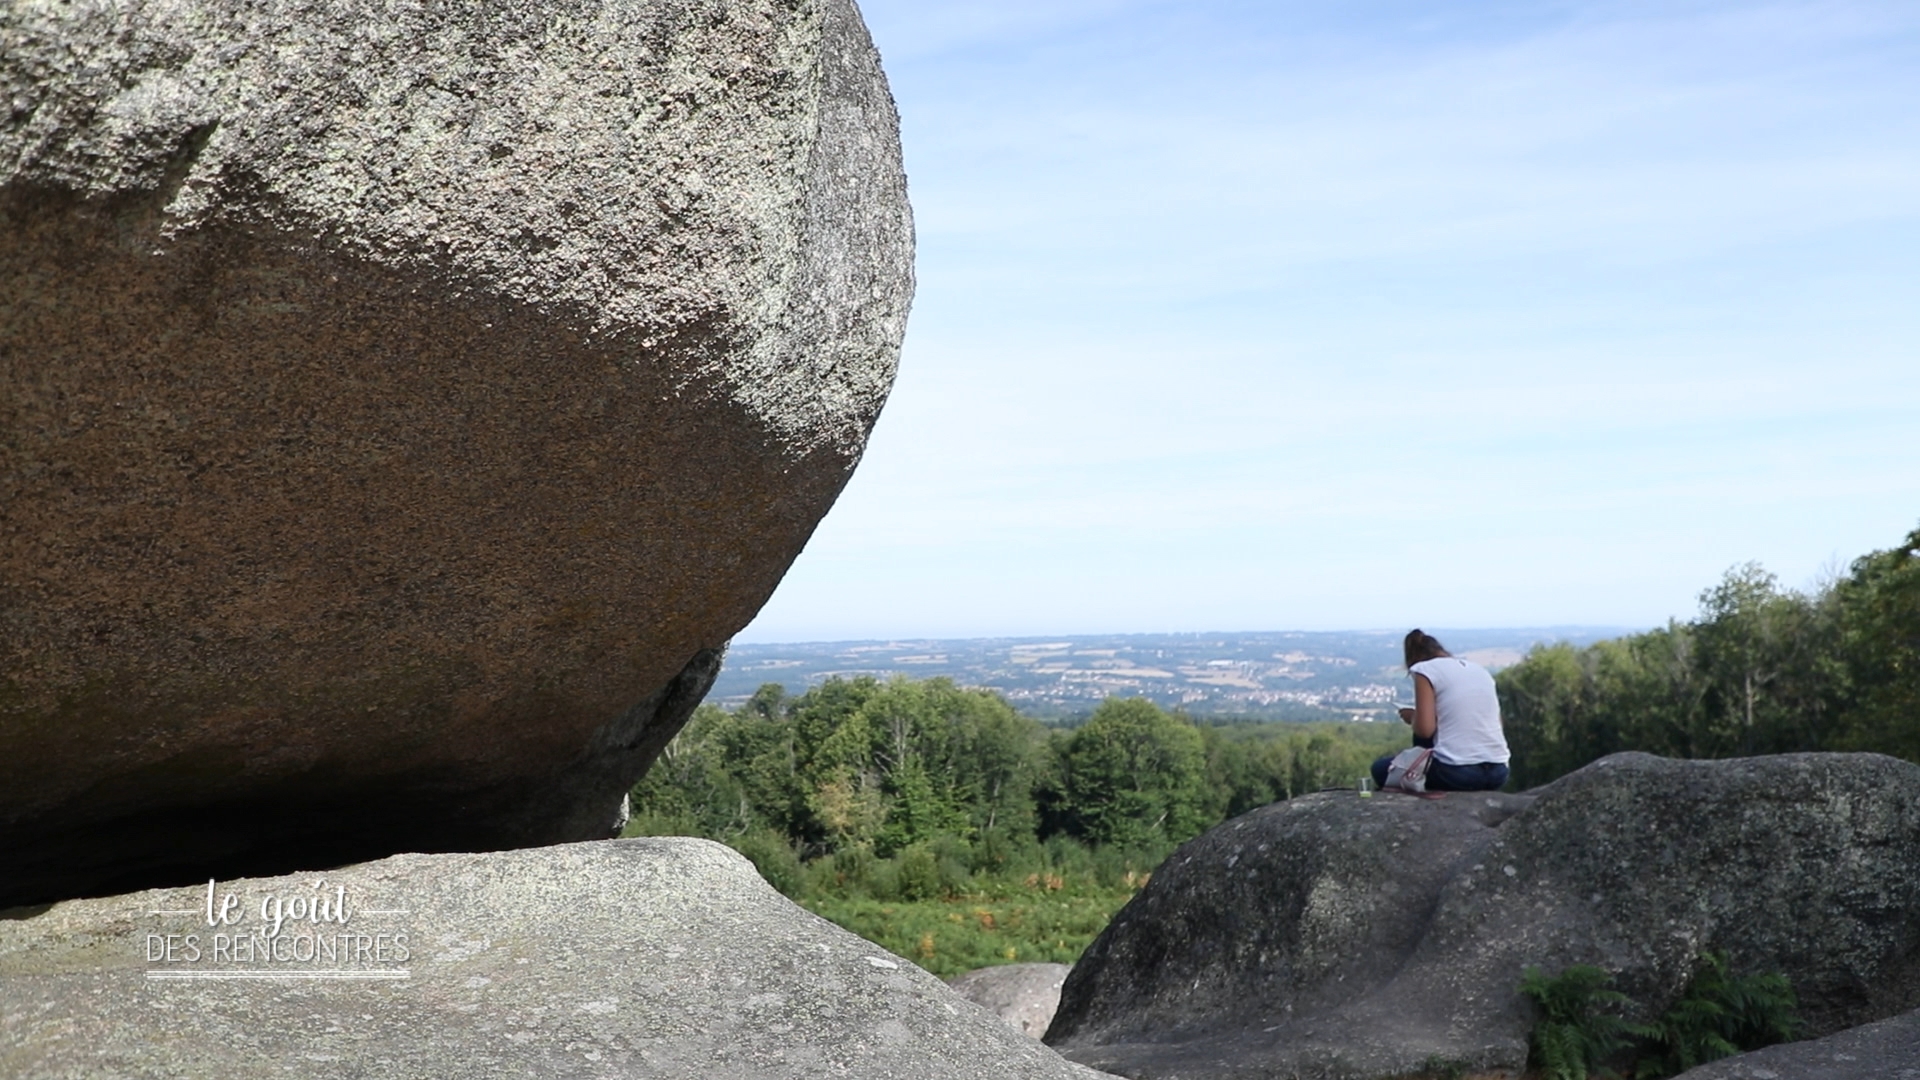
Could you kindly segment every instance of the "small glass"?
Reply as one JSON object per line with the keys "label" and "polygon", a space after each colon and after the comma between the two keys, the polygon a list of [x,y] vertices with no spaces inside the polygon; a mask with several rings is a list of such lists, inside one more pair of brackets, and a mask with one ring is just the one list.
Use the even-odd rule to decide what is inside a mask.
{"label": "small glass", "polygon": [[1373,780],[1370,775],[1361,777],[1358,782],[1358,794],[1360,798],[1371,798],[1373,791]]}

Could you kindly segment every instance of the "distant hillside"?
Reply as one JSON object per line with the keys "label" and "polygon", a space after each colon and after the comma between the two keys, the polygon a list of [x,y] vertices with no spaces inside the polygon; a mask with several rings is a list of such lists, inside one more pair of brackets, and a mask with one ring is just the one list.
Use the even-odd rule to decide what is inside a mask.
{"label": "distant hillside", "polygon": [[[992,689],[1027,714],[1046,719],[1082,716],[1108,696],[1138,696],[1200,716],[1294,720],[1391,719],[1393,703],[1410,701],[1410,689],[1399,665],[1401,631],[1087,635],[1042,637],[734,645],[708,700],[730,707],[740,704],[763,683],[780,683],[795,695],[831,676],[946,676],[960,685]],[[1433,631],[1452,650],[1496,669],[1518,661],[1533,644],[1564,641],[1580,645],[1630,632],[1622,628],[1552,627],[1515,629]]]}

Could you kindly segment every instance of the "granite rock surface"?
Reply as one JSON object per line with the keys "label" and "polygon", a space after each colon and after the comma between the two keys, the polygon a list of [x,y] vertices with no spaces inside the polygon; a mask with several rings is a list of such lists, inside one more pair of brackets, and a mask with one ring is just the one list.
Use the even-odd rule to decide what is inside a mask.
{"label": "granite rock surface", "polygon": [[1075,1060],[1133,1078],[1387,1077],[1457,1069],[1473,1074],[1518,1073],[1533,1012],[1516,988],[1529,964],[1552,973],[1579,962],[1604,967],[1647,1020],[1678,998],[1704,950],[1728,952],[1735,972],[1783,972],[1790,978],[1813,1036],[1875,1021],[1920,1006],[1920,767],[1871,754],[1803,754],[1722,761],[1678,761],[1620,753],[1523,795],[1453,793],[1434,801],[1396,794],[1322,793],[1267,807],[1221,825],[1177,851],[1074,965],[1047,1041]]}
{"label": "granite rock surface", "polygon": [[761,606],[845,483],[892,381],[912,288],[912,235],[893,102],[853,0],[489,0],[485,3],[20,0],[0,13],[0,903],[18,903],[205,878],[333,865],[398,852],[498,849],[610,835],[622,795],[705,692],[725,643]]}
{"label": "granite rock surface", "polygon": [[[1088,1080],[1095,1076],[970,1004],[923,970],[802,910],[767,886],[744,859],[721,845],[691,839],[633,839],[484,854],[403,855],[317,874],[217,882],[212,909],[233,920],[210,928],[205,887],[166,889],[10,911],[0,921],[0,1075],[46,1080],[108,1076],[182,1077],[644,1077],[650,1080],[810,1077],[936,1080]],[[282,916],[277,935],[260,915],[262,901]],[[303,898],[325,901],[319,921],[296,903]]]}
{"label": "granite rock surface", "polygon": [[1058,1006],[1062,986],[1071,966],[1055,963],[1018,963],[993,966],[964,973],[948,981],[956,993],[998,1016],[1016,1030],[1038,1040],[1044,1035]]}
{"label": "granite rock surface", "polygon": [[1674,1080],[1920,1080],[1920,1010],[1882,1021],[1853,1028],[1823,1038],[1778,1045],[1712,1062],[1681,1074]]}

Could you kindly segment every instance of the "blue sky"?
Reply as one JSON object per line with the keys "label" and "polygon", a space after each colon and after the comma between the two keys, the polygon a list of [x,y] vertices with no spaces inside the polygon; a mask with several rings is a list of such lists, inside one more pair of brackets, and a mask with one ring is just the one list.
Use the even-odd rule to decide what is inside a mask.
{"label": "blue sky", "polygon": [[1799,587],[1920,525],[1920,6],[1907,1],[1810,3],[988,2],[873,0],[862,4],[898,98],[919,242],[917,298],[896,388],[849,488],[742,641],[1151,631],[1654,624],[1695,612],[1697,595],[1733,564],[1755,559]]}

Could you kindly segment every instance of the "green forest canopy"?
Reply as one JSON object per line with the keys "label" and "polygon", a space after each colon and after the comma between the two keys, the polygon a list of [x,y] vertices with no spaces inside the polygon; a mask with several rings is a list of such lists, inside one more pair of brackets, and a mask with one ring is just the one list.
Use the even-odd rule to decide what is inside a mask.
{"label": "green forest canopy", "polygon": [[1041,872],[1068,845],[1116,849],[1144,873],[1171,847],[1225,818],[1308,790],[1356,784],[1374,757],[1408,741],[1404,727],[1366,724],[1198,726],[1143,699],[1109,699],[1075,729],[1048,729],[988,691],[961,688],[946,679],[878,681],[864,678],[829,680],[795,698],[771,684],[733,713],[703,705],[635,790],[636,832],[697,834],[731,843],[749,854],[776,885],[798,893],[800,868],[825,860],[838,868],[925,854],[946,865],[941,884],[909,884],[904,893],[953,892],[971,873]]}
{"label": "green forest canopy", "polygon": [[1013,960],[1072,962],[1175,845],[1230,815],[1326,785],[1353,786],[1376,756],[1408,741],[1401,724],[1259,724],[1201,727],[1141,699],[1110,699],[1073,730],[1048,729],[988,691],[959,688],[949,680],[831,679],[795,698],[771,684],[734,712],[703,705],[634,792],[636,813],[627,834],[699,835],[726,842],[748,857],[771,884],[823,916],[942,976]]}
{"label": "green forest canopy", "polygon": [[1679,758],[1710,758],[1799,751],[1877,751],[1920,763],[1920,529],[1898,547],[1862,556],[1841,578],[1808,592],[1783,590],[1774,576],[1752,563],[1730,569],[1721,582],[1702,593],[1700,614],[1690,621],[1581,648],[1564,644],[1538,647],[1523,661],[1497,676],[1506,734],[1514,757],[1511,785],[1519,789],[1539,785],[1609,753],[1637,750]]}

